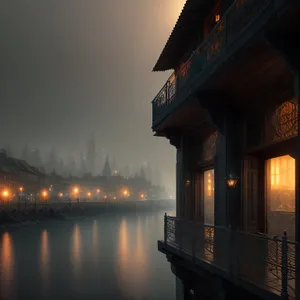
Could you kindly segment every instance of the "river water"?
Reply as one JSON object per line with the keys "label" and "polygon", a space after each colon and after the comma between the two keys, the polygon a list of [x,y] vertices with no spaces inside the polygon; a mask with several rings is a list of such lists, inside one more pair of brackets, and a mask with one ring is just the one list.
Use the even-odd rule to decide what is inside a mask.
{"label": "river water", "polygon": [[157,251],[157,240],[163,238],[163,212],[151,212],[153,213],[105,214],[99,216],[76,221],[58,221],[44,222],[37,225],[14,229],[0,232],[0,300],[50,299],[61,300],[69,299],[126,300],[137,299],[154,300],[175,299],[175,278],[164,255]]}

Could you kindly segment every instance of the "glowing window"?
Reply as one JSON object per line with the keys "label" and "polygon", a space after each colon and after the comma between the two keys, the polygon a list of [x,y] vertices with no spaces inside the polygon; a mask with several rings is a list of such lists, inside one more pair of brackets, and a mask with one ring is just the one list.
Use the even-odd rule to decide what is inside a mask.
{"label": "glowing window", "polygon": [[204,172],[204,223],[207,224],[214,224],[214,170],[212,169]]}
{"label": "glowing window", "polygon": [[274,211],[278,211],[295,212],[295,159],[288,155],[284,155],[286,156],[282,156],[270,159],[267,162],[267,198],[269,206],[269,210]]}

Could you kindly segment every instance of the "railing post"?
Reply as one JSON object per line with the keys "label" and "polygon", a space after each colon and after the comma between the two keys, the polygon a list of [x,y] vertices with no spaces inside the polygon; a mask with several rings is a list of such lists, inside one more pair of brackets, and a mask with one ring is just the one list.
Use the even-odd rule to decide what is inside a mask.
{"label": "railing post", "polygon": [[281,261],[282,259],[281,275],[282,279],[281,286],[282,284],[281,291],[281,297],[284,299],[288,299],[288,254],[287,235],[285,231],[284,232],[282,238],[282,254]]}
{"label": "railing post", "polygon": [[167,243],[167,213],[165,213],[164,218],[164,242],[166,246]]}

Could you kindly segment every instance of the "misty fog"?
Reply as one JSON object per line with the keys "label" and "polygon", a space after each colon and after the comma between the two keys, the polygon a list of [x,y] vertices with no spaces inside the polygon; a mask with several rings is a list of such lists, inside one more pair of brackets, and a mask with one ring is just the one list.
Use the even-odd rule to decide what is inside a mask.
{"label": "misty fog", "polygon": [[44,160],[53,150],[66,161],[73,157],[77,161],[86,150],[89,142],[94,134],[98,156],[102,157],[108,154],[124,168],[127,164],[133,169],[139,169],[143,163],[148,162],[154,170],[161,173],[163,182],[169,187],[175,187],[175,149],[164,139],[154,138],[151,129],[151,102],[162,86],[170,73],[151,73],[152,68],[161,52],[184,3],[184,0],[96,0],[61,0],[51,1],[29,0],[25,1],[6,0],[1,1],[0,14],[1,53],[0,57],[1,137],[0,148],[10,146],[15,156],[19,156],[25,144],[32,149],[38,148],[41,152]]}

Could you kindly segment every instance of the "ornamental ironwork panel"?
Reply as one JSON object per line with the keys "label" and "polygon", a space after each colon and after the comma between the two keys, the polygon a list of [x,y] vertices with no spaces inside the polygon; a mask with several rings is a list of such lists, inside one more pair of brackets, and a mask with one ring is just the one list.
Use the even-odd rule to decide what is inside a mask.
{"label": "ornamental ironwork panel", "polygon": [[298,106],[297,104],[292,102],[293,101],[286,101],[277,108],[272,118],[272,124],[275,134],[276,134],[274,138],[276,139],[280,139],[287,138],[292,136],[296,136],[298,132]]}
{"label": "ornamental ironwork panel", "polygon": [[212,134],[204,141],[203,148],[203,161],[206,162],[213,160],[216,153],[216,141],[218,136],[218,132],[217,131]]}

